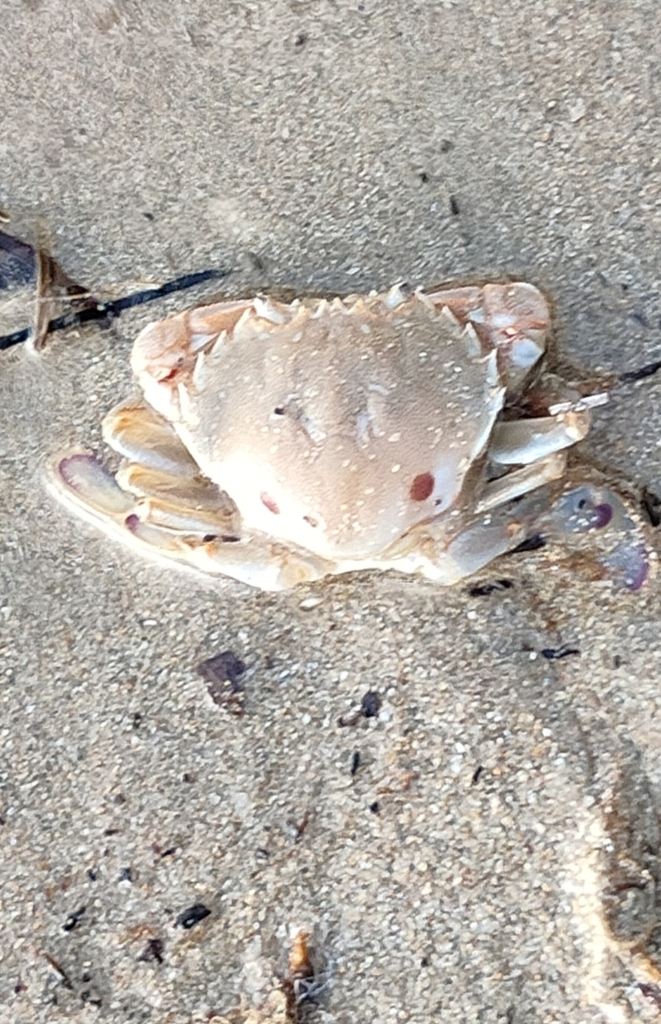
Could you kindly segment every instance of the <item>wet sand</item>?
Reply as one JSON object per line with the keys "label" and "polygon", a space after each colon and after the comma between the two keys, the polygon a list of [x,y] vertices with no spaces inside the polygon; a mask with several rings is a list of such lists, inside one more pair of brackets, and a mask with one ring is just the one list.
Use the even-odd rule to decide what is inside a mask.
{"label": "wet sand", "polygon": [[[211,286],[125,313],[109,330],[95,325],[58,333],[38,359],[18,346],[0,355],[0,651],[1,1021],[198,1021],[227,1018],[238,1004],[260,1006],[285,974],[292,935],[309,930],[319,960],[319,1022],[592,1022],[653,1019],[661,1003],[658,918],[659,681],[659,588],[654,578],[640,594],[619,592],[554,549],[505,558],[480,577],[513,583],[481,596],[395,576],[357,575],[274,596],[142,562],[71,517],[44,492],[43,469],[48,455],[66,444],[100,446],[100,417],[130,389],[129,343],[146,321],[217,292]],[[229,5],[224,18],[199,4],[151,5],[149,18],[131,4],[99,3],[77,13],[58,3],[15,6],[7,16],[0,67],[4,97],[0,207],[12,215],[6,229],[28,238],[44,220],[53,253],[70,275],[96,292],[122,281],[157,282],[214,266],[230,268],[223,296],[287,287],[345,293],[405,279],[425,284],[510,274],[538,283],[555,302],[557,344],[568,357],[620,374],[659,359],[658,134],[658,26],[650,3],[570,9],[517,2],[505,13],[491,4]],[[658,378],[619,384],[609,405],[598,410],[584,453],[651,489],[661,487]],[[245,662],[242,716],[213,701],[195,666],[226,649]],[[381,695],[379,714],[347,724],[369,690]],[[551,661],[540,652],[568,644],[579,653]]]}

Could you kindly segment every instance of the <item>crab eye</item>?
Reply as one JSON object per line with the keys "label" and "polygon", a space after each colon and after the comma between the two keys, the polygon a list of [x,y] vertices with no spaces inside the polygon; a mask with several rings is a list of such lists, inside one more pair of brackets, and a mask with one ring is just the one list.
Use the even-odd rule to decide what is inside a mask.
{"label": "crab eye", "polygon": [[416,476],[413,481],[410,488],[410,497],[412,501],[420,502],[425,500],[430,497],[434,489],[435,482],[434,477],[431,473],[425,472]]}
{"label": "crab eye", "polygon": [[318,520],[313,517],[314,516],[306,515],[302,518],[312,527],[315,528],[319,526]]}
{"label": "crab eye", "polygon": [[275,407],[273,411],[275,415],[279,416],[283,416],[285,414],[285,410],[284,406],[277,406],[279,407]]}

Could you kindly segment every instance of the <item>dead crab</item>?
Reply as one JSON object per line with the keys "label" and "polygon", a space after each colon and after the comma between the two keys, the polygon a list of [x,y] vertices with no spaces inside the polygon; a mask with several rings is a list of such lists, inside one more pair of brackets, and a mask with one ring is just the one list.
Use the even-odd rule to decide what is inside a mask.
{"label": "dead crab", "polygon": [[144,551],[273,591],[331,574],[370,568],[417,573],[446,586],[469,575],[538,532],[568,534],[617,524],[618,541],[601,560],[635,590],[645,578],[648,565],[634,524],[615,494],[590,484],[571,488],[563,482],[568,450],[588,432],[593,399],[555,384],[541,405],[543,416],[515,412],[544,352],[550,312],[540,291],[528,284],[515,282],[424,293],[398,285],[383,294],[332,300],[305,299],[286,304],[267,298],[222,303],[185,312],[148,326],[135,341],[131,363],[144,397],[118,405],[104,420],[104,438],[125,459],[114,477],[90,454],[61,452],[51,466],[51,481],[58,496],[101,527]]}

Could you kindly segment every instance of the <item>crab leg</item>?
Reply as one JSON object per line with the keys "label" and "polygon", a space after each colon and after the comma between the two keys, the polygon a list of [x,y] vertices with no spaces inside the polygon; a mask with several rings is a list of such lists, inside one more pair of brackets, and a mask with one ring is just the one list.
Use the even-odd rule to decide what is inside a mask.
{"label": "crab leg", "polygon": [[239,518],[235,506],[215,484],[199,474],[199,468],[170,426],[148,407],[140,403],[124,403],[111,411],[104,421],[103,430],[106,441],[128,459],[117,472],[116,481],[120,489],[138,497],[134,508],[142,521],[149,521],[173,530],[186,530],[205,534],[217,532],[224,536],[235,536],[239,527]]}
{"label": "crab leg", "polygon": [[173,533],[183,532],[207,536],[212,533],[234,539],[240,525],[237,510],[224,493],[203,478],[187,482],[132,464],[124,465],[115,478],[94,456],[85,453],[73,452],[58,457],[49,470],[49,479],[60,497],[91,521],[106,526],[108,519],[126,525],[127,519],[135,518]]}
{"label": "crab leg", "polygon": [[209,531],[209,524],[199,519],[195,522],[195,510],[190,510],[195,529],[174,529],[172,516],[167,526],[142,517],[145,513],[151,514],[156,504],[150,500],[148,504],[123,490],[112,475],[91,454],[76,452],[57,457],[47,470],[50,487],[61,501],[92,524],[141,553],[161,561],[178,563],[213,575],[226,575],[265,590],[279,590],[291,587],[300,582],[315,580],[333,571],[334,564],[300,549],[281,545],[261,534],[251,534],[249,538],[225,537]]}
{"label": "crab leg", "polygon": [[91,454],[75,453],[59,457],[49,470],[50,485],[59,498],[83,517],[143,554],[191,566],[207,573],[230,576],[266,590],[278,590],[306,580],[314,580],[332,571],[332,565],[302,550],[289,550],[258,534],[242,540],[240,518],[233,501],[212,482],[200,474],[200,470],[170,425],[144,403],[126,402],[110,411],[103,424],[104,439],[128,459],[114,477]]}
{"label": "crab leg", "polygon": [[129,402],[118,405],[108,413],[103,422],[103,437],[108,444],[127,459],[136,461],[149,468],[185,479],[189,479],[199,474],[199,468],[171,426],[143,402]]}
{"label": "crab leg", "polygon": [[224,537],[236,537],[240,528],[240,518],[233,502],[214,483],[203,477],[188,479],[155,471],[138,463],[125,463],[116,474],[116,481],[123,490],[137,496],[135,511],[141,520],[173,530],[206,534],[217,533]]}
{"label": "crab leg", "polygon": [[[474,523],[452,540],[439,557],[432,570],[442,569],[441,577],[445,582],[451,571],[451,567],[455,566],[454,582],[477,572],[495,559],[511,550],[524,540],[528,534],[527,524],[516,522],[491,522],[487,516],[483,522]],[[433,579],[434,575],[429,569],[423,574]]]}
{"label": "crab leg", "polygon": [[549,456],[554,452],[570,447],[585,437],[588,432],[590,424],[590,412],[577,402],[576,407],[554,416],[498,422],[494,427],[488,450],[489,460],[504,465],[527,465]]}
{"label": "crab leg", "polygon": [[545,458],[513,471],[504,476],[485,485],[482,495],[476,507],[477,512],[482,512],[493,509],[534,490],[562,476],[566,466],[566,455],[561,451],[556,451]]}
{"label": "crab leg", "polygon": [[[435,582],[450,585],[478,571],[498,557],[514,548],[529,536],[531,516],[513,516],[511,510],[497,510],[480,516],[454,534],[448,534],[448,523],[436,520],[413,528],[406,537],[395,543],[387,552],[388,557],[381,566],[377,561],[375,567],[392,568],[405,573],[417,573]],[[535,511],[538,515],[540,510],[536,506]]]}
{"label": "crab leg", "polygon": [[174,561],[208,574],[227,576],[267,591],[277,591],[289,588],[299,583],[317,580],[333,571],[334,565],[304,550],[275,543],[265,535],[253,533],[247,538],[230,540],[217,537],[202,537],[198,534],[176,534],[153,524],[140,521],[136,516],[124,525],[130,532],[135,545],[141,548],[143,554],[162,560]]}

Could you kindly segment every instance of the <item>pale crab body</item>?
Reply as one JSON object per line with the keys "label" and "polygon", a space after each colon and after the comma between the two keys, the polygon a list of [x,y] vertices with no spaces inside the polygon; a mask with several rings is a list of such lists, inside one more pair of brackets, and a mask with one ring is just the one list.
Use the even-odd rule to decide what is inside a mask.
{"label": "pale crab body", "polygon": [[[591,403],[570,390],[555,391],[541,416],[516,417],[512,410],[544,353],[550,313],[542,294],[531,285],[517,282],[428,293],[396,286],[386,293],[332,300],[306,299],[287,304],[266,298],[204,306],[150,325],[136,338],[131,363],[144,398],[117,406],[104,421],[104,437],[125,459],[115,478],[90,456],[76,452],[56,457],[50,477],[59,497],[113,534],[150,553],[271,590],[333,574],[368,568],[417,572],[444,585],[456,582],[522,542],[547,511],[544,486],[563,477],[567,450],[587,434]],[[591,493],[586,525],[598,525],[600,501]],[[576,510],[565,513],[564,523],[576,522]]]}

